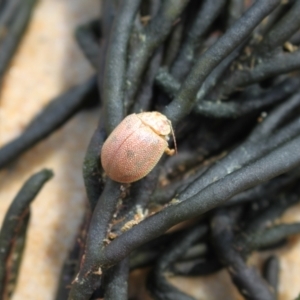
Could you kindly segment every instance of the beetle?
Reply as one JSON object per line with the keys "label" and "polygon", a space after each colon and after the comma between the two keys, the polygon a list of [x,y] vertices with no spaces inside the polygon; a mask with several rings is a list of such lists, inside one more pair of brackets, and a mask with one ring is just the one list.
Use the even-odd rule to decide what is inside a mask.
{"label": "beetle", "polygon": [[[109,178],[115,181],[122,183],[129,183],[134,182],[146,176],[156,165],[164,153],[171,155],[175,154],[176,143],[171,122],[166,116],[156,111],[151,112],[144,112],[137,114],[130,114],[113,130],[103,145],[101,152],[101,162],[104,170]],[[171,133],[174,139],[175,149],[169,149],[168,142]]]}

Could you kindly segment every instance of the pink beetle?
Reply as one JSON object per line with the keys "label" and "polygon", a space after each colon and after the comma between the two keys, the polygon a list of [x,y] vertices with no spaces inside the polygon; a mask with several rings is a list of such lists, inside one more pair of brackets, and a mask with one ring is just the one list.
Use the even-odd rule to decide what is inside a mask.
{"label": "pink beetle", "polygon": [[129,183],[134,182],[146,176],[155,166],[164,153],[171,155],[175,154],[175,149],[169,149],[168,144],[169,137],[171,133],[174,135],[171,123],[164,115],[158,112],[144,112],[142,113],[129,115],[114,129],[105,142],[102,148],[101,155],[101,163],[108,177],[118,182],[125,183]]}

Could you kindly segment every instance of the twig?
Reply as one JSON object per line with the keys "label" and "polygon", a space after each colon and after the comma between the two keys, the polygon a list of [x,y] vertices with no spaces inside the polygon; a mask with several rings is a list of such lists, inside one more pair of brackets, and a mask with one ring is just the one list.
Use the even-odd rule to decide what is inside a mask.
{"label": "twig", "polygon": [[130,60],[126,76],[126,84],[125,107],[126,112],[130,108],[135,99],[136,94],[143,74],[147,65],[147,63],[155,51],[159,46],[167,37],[172,28],[173,24],[177,20],[187,4],[189,0],[171,0],[169,1],[162,1],[161,7],[158,13],[145,29],[140,38],[141,42],[140,46],[132,54],[131,60]]}
{"label": "twig", "polygon": [[107,283],[105,287],[105,294],[104,296],[106,300],[127,300],[128,298],[128,283],[129,265],[128,258],[123,259],[121,262],[109,269],[106,275],[107,276],[106,281],[107,279]]}
{"label": "twig", "polygon": [[121,194],[120,185],[115,182],[108,180],[97,204],[94,210],[89,229],[86,244],[86,248],[85,253],[82,258],[80,270],[73,282],[68,299],[71,300],[88,300],[92,294],[100,285],[100,281],[103,270],[97,262],[98,262],[101,251],[107,242],[107,236],[110,222],[115,211],[117,202],[118,202]]}
{"label": "twig", "polygon": [[133,21],[142,0],[133,0],[129,2],[122,1],[119,8],[117,16],[115,17],[109,42],[107,52],[103,82],[104,89],[103,89],[102,94],[106,118],[105,119],[105,125],[107,133],[108,134],[121,122],[124,117],[123,99],[125,83],[125,75],[128,43]]}
{"label": "twig", "polygon": [[106,60],[107,50],[111,32],[112,25],[117,13],[118,5],[119,7],[120,0],[101,0],[101,17],[100,15],[101,22],[101,39],[99,53],[99,59],[98,76],[98,83],[100,94],[101,96],[103,93],[103,82]]}
{"label": "twig", "polygon": [[159,172],[159,168],[157,165],[146,177],[137,182],[133,183],[130,191],[130,195],[122,201],[125,208],[118,214],[116,214],[115,219],[116,223],[111,230],[112,234],[118,236],[123,232],[128,230],[143,220],[148,214],[147,209],[148,204],[151,198],[151,196],[157,184]]}
{"label": "twig", "polygon": [[228,14],[227,23],[227,27],[230,27],[236,21],[240,18],[244,10],[245,6],[244,0],[230,0],[228,6]]}
{"label": "twig", "polygon": [[2,78],[6,69],[7,68],[14,53],[29,22],[36,0],[23,0],[20,7],[17,6],[13,23],[9,27],[9,34],[5,34],[5,39],[1,42],[0,61],[0,83],[2,82]]}
{"label": "twig", "polygon": [[237,244],[239,248],[247,253],[251,252],[258,249],[262,249],[273,245],[279,242],[285,238],[299,233],[300,231],[300,223],[294,223],[292,224],[282,224],[271,227],[263,230],[259,230],[251,234],[245,235],[241,242],[240,240]]}
{"label": "twig", "polygon": [[86,24],[80,26],[76,29],[75,34],[76,40],[82,51],[88,60],[94,68],[96,71],[99,67],[100,56],[99,58],[100,51],[100,38],[101,38],[99,21],[97,19]]}
{"label": "twig", "polygon": [[262,109],[267,106],[273,105],[284,100],[289,96],[296,92],[298,87],[300,83],[300,78],[291,78],[271,88],[271,90],[261,94],[252,99],[245,99],[243,94],[237,100],[231,101],[215,101],[203,100],[198,102],[193,110],[196,112],[203,115],[216,118],[235,118],[240,117],[246,114]]}
{"label": "twig", "polygon": [[44,110],[36,116],[21,135],[12,141],[5,145],[0,150],[0,169],[6,166],[24,152],[35,145],[37,143],[45,138],[61,126],[67,121],[83,107],[89,104],[91,99],[94,100],[97,94],[96,87],[96,81],[94,77],[85,83],[72,89],[52,100]]}
{"label": "twig", "polygon": [[144,111],[149,111],[151,108],[151,102],[153,95],[153,87],[155,79],[157,72],[158,69],[162,59],[162,49],[158,49],[151,60],[149,64],[148,70],[147,70],[140,88],[137,94],[136,101],[133,108],[133,111],[137,113]]}
{"label": "twig", "polygon": [[214,216],[211,223],[213,241],[217,253],[221,261],[227,268],[232,280],[239,290],[242,295],[248,300],[274,300],[274,295],[273,293],[267,284],[259,275],[255,269],[247,266],[243,259],[237,250],[233,247],[234,237],[232,230],[232,221],[228,213],[224,210],[219,210]]}
{"label": "twig", "polygon": [[100,157],[101,149],[105,140],[106,134],[102,124],[99,124],[94,133],[89,144],[84,160],[83,165],[83,176],[86,190],[91,210],[93,211],[102,192],[104,188],[104,184],[101,172],[102,170],[100,163]]}
{"label": "twig", "polygon": [[279,282],[279,278],[280,264],[279,259],[278,257],[274,255],[275,256],[271,256],[265,261],[264,265],[264,269],[263,274],[264,272],[264,277],[270,285],[274,292],[275,298],[276,300],[277,298]]}
{"label": "twig", "polygon": [[[53,175],[52,171],[45,169],[31,176],[25,183],[14,199],[7,212],[1,228],[0,235],[0,294],[2,299],[7,299],[7,285],[10,275],[11,270],[14,266],[10,265],[12,259],[13,259],[12,255],[15,246],[16,240],[20,235],[24,236],[26,233],[26,227],[28,224],[29,210],[29,206],[44,185]],[[20,252],[18,255],[22,256],[22,247]],[[25,231],[22,230],[22,226],[23,228]]]}
{"label": "twig", "polygon": [[290,37],[300,29],[300,20],[299,16],[300,6],[300,1],[296,0],[295,2],[286,14],[275,24],[267,35],[266,35],[256,51],[261,56],[268,57],[272,56],[272,53],[278,51],[278,47],[282,46],[285,42],[289,40]]}
{"label": "twig", "polygon": [[259,64],[253,68],[247,68],[234,72],[228,79],[223,81],[219,94],[225,96],[230,94],[237,89],[257,82],[262,81],[268,78],[282,74],[288,73],[300,69],[300,50],[290,53],[280,53],[276,55],[264,60]]}
{"label": "twig", "polygon": [[210,27],[220,13],[225,4],[226,0],[219,0],[215,1],[205,0],[201,6],[191,26],[188,30],[177,57],[172,67],[170,72],[174,77],[176,79],[180,81],[186,76],[195,58],[196,54],[197,47],[201,43],[201,39]]}
{"label": "twig", "polygon": [[167,300],[171,299],[190,300],[194,298],[180,291],[175,287],[170,284],[167,280],[164,273],[166,273],[172,264],[182,256],[187,250],[190,246],[202,237],[207,233],[207,228],[204,226],[197,226],[191,230],[178,238],[166,249],[157,262],[155,267],[148,277],[148,285],[151,289],[152,294],[154,295],[156,299],[163,299]]}

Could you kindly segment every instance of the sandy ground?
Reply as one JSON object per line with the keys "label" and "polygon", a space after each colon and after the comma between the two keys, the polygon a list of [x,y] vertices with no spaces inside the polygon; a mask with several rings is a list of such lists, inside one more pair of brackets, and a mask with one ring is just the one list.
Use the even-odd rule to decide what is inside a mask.
{"label": "sandy ground", "polygon": [[[32,213],[26,248],[18,285],[12,300],[28,299],[35,300],[53,300],[62,263],[74,241],[74,237],[82,218],[86,199],[81,172],[81,166],[87,145],[98,120],[99,110],[81,112],[65,126],[22,156],[8,168],[0,172],[0,223],[11,201],[25,180],[33,173],[45,167],[53,170],[56,176],[45,186],[32,205]],[[34,13],[32,21],[5,78],[0,100],[0,146],[19,135],[35,114],[43,108],[52,98],[74,85],[82,82],[92,74],[93,70],[81,53],[73,37],[74,28],[98,15],[99,9],[99,0],[40,0]],[[193,279],[175,278],[170,280],[178,284],[181,289],[193,294],[198,299],[214,300],[221,299],[238,299],[237,293],[232,287],[228,275],[223,271],[214,276]],[[294,299],[299,292],[300,270],[300,240],[295,238],[291,240],[291,247],[287,247],[279,251],[281,258],[281,273],[280,300]],[[300,220],[300,207],[298,206],[289,211],[284,217],[285,221]],[[143,277],[135,272],[130,280],[139,280]],[[255,255],[253,260],[258,261],[262,258]],[[140,293],[138,291],[131,291],[131,295]]]}

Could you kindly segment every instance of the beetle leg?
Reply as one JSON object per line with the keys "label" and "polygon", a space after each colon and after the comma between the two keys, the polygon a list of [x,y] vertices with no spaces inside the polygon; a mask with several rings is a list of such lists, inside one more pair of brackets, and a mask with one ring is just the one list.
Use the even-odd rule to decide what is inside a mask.
{"label": "beetle leg", "polygon": [[171,149],[167,147],[165,150],[165,152],[166,154],[171,156],[174,155],[175,151],[174,149]]}

